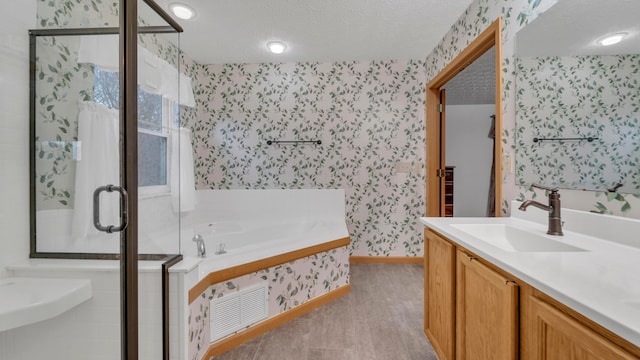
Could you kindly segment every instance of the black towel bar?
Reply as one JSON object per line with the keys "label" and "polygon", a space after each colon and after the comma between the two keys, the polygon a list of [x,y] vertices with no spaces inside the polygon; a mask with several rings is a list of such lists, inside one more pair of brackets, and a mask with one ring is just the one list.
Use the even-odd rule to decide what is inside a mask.
{"label": "black towel bar", "polygon": [[308,144],[314,144],[321,145],[323,141],[319,140],[268,140],[266,145],[279,144],[294,144],[294,145],[307,143]]}
{"label": "black towel bar", "polygon": [[589,142],[593,142],[594,140],[598,140],[598,138],[596,137],[585,137],[565,138],[542,138],[534,137],[532,142],[536,143],[544,141],[578,141],[585,140]]}

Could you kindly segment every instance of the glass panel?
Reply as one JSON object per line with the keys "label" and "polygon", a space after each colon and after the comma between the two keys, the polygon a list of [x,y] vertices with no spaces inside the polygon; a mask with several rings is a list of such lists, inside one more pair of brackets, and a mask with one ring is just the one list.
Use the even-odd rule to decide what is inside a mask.
{"label": "glass panel", "polygon": [[[119,74],[110,59],[91,52],[112,45],[113,49],[104,53],[117,52],[117,35],[91,35],[87,36],[36,36],[35,137],[36,161],[36,248],[38,252],[104,254],[119,254],[119,235],[99,232],[92,226],[92,192],[99,186],[119,183]],[[176,254],[180,253],[179,232],[179,187],[171,188],[172,171],[178,185],[180,138],[176,130],[179,123],[178,88],[178,34],[139,34],[138,128],[142,131],[139,135],[139,254]],[[114,192],[101,194],[101,224],[119,226],[119,196]]]}
{"label": "glass panel", "polygon": [[[177,107],[179,88],[179,42],[177,33],[159,33],[141,32],[138,36],[138,116],[139,142],[138,146],[139,182],[139,223],[139,253],[144,254],[180,254],[179,223],[180,217],[179,200],[180,196],[178,184],[180,165],[180,139],[175,124],[180,122]],[[143,2],[139,1],[139,23],[142,29],[147,25],[167,29],[167,25]]]}
{"label": "glass panel", "polygon": [[[140,254],[180,254],[179,223],[180,225],[179,188],[172,181],[177,181],[180,169],[178,132],[174,130],[177,117],[176,104],[178,99],[179,45],[177,33],[155,33],[143,32],[146,26],[162,27],[167,28],[167,23],[154,12],[147,4],[140,0],[138,4],[138,23],[142,32],[138,35],[138,177],[139,188],[138,211],[138,246]],[[162,309],[158,305],[163,297],[159,272],[139,271],[140,290],[139,295],[139,351],[140,359],[163,359]],[[171,352],[173,358],[179,358],[178,348],[174,346]],[[173,334],[174,344],[177,334]],[[172,324],[174,330],[177,324]]]}
{"label": "glass panel", "polygon": [[[35,142],[36,248],[37,252],[112,254],[119,254],[119,233],[99,232],[93,225],[93,193],[100,186],[120,184],[120,140],[118,100],[118,72],[98,72],[95,65],[87,61],[95,56],[82,56],[95,48],[95,41],[105,51],[118,53],[117,35],[61,36],[37,36],[35,44]],[[116,192],[102,192],[100,196],[100,224],[120,226],[120,195]]]}

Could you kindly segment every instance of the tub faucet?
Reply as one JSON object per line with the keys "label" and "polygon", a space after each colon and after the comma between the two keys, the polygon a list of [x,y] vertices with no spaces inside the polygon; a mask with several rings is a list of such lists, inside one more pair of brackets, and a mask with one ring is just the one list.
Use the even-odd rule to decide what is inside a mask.
{"label": "tub faucet", "polygon": [[535,184],[532,184],[533,187],[549,191],[548,197],[549,199],[549,205],[545,205],[533,200],[524,201],[518,209],[525,212],[530,205],[546,211],[549,213],[548,222],[548,230],[546,234],[563,236],[562,230],[561,209],[560,195],[557,188],[550,188]]}
{"label": "tub faucet", "polygon": [[192,239],[192,241],[196,242],[197,250],[197,256],[201,258],[205,258],[206,256],[206,250],[204,240],[202,236],[198,234],[196,234]]}

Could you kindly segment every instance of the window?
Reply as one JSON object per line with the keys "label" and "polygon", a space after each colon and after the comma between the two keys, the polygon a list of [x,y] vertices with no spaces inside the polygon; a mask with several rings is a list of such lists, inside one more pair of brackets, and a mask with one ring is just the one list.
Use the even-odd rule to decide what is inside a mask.
{"label": "window", "polygon": [[[177,125],[178,117],[178,107],[176,103],[157,94],[148,93],[138,85],[138,179],[140,195],[147,195],[165,193],[169,193],[169,154],[168,147],[170,142],[169,135],[170,128]],[[102,71],[97,65],[94,70],[94,101],[115,109],[119,109],[119,73]]]}

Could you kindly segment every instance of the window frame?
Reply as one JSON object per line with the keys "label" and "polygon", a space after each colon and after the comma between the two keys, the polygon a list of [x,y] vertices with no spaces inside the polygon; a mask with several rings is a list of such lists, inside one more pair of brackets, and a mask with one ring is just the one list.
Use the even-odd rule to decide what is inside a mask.
{"label": "window frame", "polygon": [[[139,197],[148,197],[165,196],[171,194],[171,168],[172,132],[177,130],[179,125],[179,104],[175,101],[154,92],[145,91],[145,87],[139,84],[137,90],[149,94],[161,96],[161,116],[160,131],[151,130],[140,126],[140,120],[138,115],[138,133],[142,133],[153,136],[161,137],[166,139],[166,167],[166,184],[160,185],[156,185],[138,186],[138,191]],[[105,70],[96,65],[93,72],[97,76],[96,72],[111,73],[111,71]],[[109,107],[116,104],[107,104],[102,101],[97,101],[94,93],[93,101],[103,104]],[[115,81],[113,78],[102,78],[102,80],[108,80]],[[158,124],[144,122],[152,126],[158,126]],[[94,79],[94,90],[96,85],[95,77]]]}

